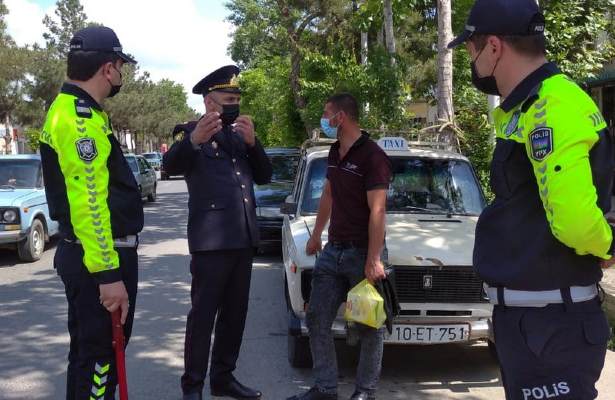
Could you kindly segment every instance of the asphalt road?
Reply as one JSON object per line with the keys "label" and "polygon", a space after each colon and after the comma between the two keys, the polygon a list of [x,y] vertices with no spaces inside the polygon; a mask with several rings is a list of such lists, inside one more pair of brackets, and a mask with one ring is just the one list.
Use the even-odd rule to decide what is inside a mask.
{"label": "asphalt road", "polygon": [[[127,353],[129,387],[132,400],[180,400],[179,378],[182,372],[184,331],[189,302],[190,278],[188,266],[189,257],[186,240],[187,196],[184,181],[159,182],[158,203],[146,205],[146,228],[141,237],[139,294],[134,332]],[[39,262],[21,265],[13,253],[0,250],[0,400],[62,399],[66,394],[64,388],[68,339],[66,328],[66,306],[62,285],[52,268],[54,249],[53,242]],[[433,400],[439,399],[490,400],[504,399],[498,368],[484,344],[472,345],[449,345],[437,347],[386,347],[382,378],[378,399],[398,399]],[[310,371],[290,368],[287,361],[286,314],[284,302],[281,259],[277,255],[260,256],[255,260],[248,320],[237,376],[243,382],[263,390],[265,399],[281,400],[310,386]],[[340,363],[340,399],[348,398],[352,392],[357,357],[355,349],[340,345],[338,351]],[[615,383],[607,379],[615,374],[615,354],[609,353],[606,367],[599,385],[601,400],[615,399]]]}

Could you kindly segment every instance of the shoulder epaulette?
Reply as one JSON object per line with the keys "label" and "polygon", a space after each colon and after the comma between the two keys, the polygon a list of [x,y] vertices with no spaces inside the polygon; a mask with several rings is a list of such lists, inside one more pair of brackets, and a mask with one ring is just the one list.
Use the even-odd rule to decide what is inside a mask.
{"label": "shoulder epaulette", "polygon": [[196,126],[198,123],[198,121],[190,121],[180,124],[176,125],[173,130],[173,135],[176,135],[183,132],[184,133],[188,133],[192,131],[196,128]]}
{"label": "shoulder epaulette", "polygon": [[531,106],[539,99],[539,93],[542,87],[542,83],[540,83],[533,88],[528,95],[525,101],[524,101],[521,109],[524,113],[528,111]]}
{"label": "shoulder epaulette", "polygon": [[86,101],[82,99],[75,99],[75,110],[77,115],[82,118],[91,118],[92,116],[92,112],[90,107],[88,106]]}

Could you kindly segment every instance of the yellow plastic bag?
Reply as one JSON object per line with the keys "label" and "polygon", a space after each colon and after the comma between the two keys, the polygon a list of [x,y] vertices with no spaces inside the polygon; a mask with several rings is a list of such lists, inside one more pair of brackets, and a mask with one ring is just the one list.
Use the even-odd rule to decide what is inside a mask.
{"label": "yellow plastic bag", "polygon": [[364,280],[348,292],[344,318],[348,321],[359,323],[378,329],[382,326],[386,319],[386,314],[384,310],[384,300],[374,286],[368,280]]}

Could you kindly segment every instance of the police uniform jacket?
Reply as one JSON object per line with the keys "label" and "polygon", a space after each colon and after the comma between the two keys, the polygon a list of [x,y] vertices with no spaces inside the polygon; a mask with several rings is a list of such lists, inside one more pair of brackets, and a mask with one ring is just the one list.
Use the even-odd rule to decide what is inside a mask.
{"label": "police uniform jacket", "polygon": [[188,244],[191,253],[204,251],[242,249],[258,246],[259,239],[256,218],[256,205],[253,184],[267,184],[271,180],[272,169],[269,159],[257,138],[254,148],[247,146],[240,134],[232,132],[230,127],[225,127],[207,142],[199,146],[194,146],[190,140],[190,134],[196,126],[196,121],[185,125],[186,131],[190,132],[180,141],[174,144],[163,157],[164,170],[170,175],[184,175],[188,186],[189,196]]}
{"label": "police uniform jacket", "polygon": [[545,64],[521,83],[495,111],[494,119],[497,136],[491,171],[491,187],[496,197],[493,203],[484,210],[477,223],[474,263],[479,275],[491,286],[534,291],[560,289],[573,286],[588,286],[600,281],[602,274],[599,264],[601,260],[610,258],[613,253],[613,232],[603,215],[610,211],[614,164],[613,140],[598,109],[589,96],[553,64]]}
{"label": "police uniform jacket", "polygon": [[[79,240],[83,246],[85,267],[99,283],[107,283],[121,280],[118,255],[113,246],[113,239],[137,234],[143,229],[144,217],[140,193],[133,174],[112,131],[108,116],[89,94],[77,86],[66,83],[50,108],[40,139],[40,148],[46,193],[51,218],[59,222],[60,234],[69,241]],[[57,270],[61,274],[76,271],[64,271],[68,267],[59,265]]]}

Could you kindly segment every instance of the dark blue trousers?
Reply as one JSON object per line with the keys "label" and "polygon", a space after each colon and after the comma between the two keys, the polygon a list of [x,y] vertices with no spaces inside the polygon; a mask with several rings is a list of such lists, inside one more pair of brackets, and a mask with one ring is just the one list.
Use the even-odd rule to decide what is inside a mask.
{"label": "dark blue trousers", "polygon": [[598,395],[595,385],[599,378],[604,364],[610,331],[605,315],[602,311],[600,301],[596,299],[582,303],[554,304],[539,308],[495,306],[493,316],[495,339],[507,400],[586,400],[595,399]]}

